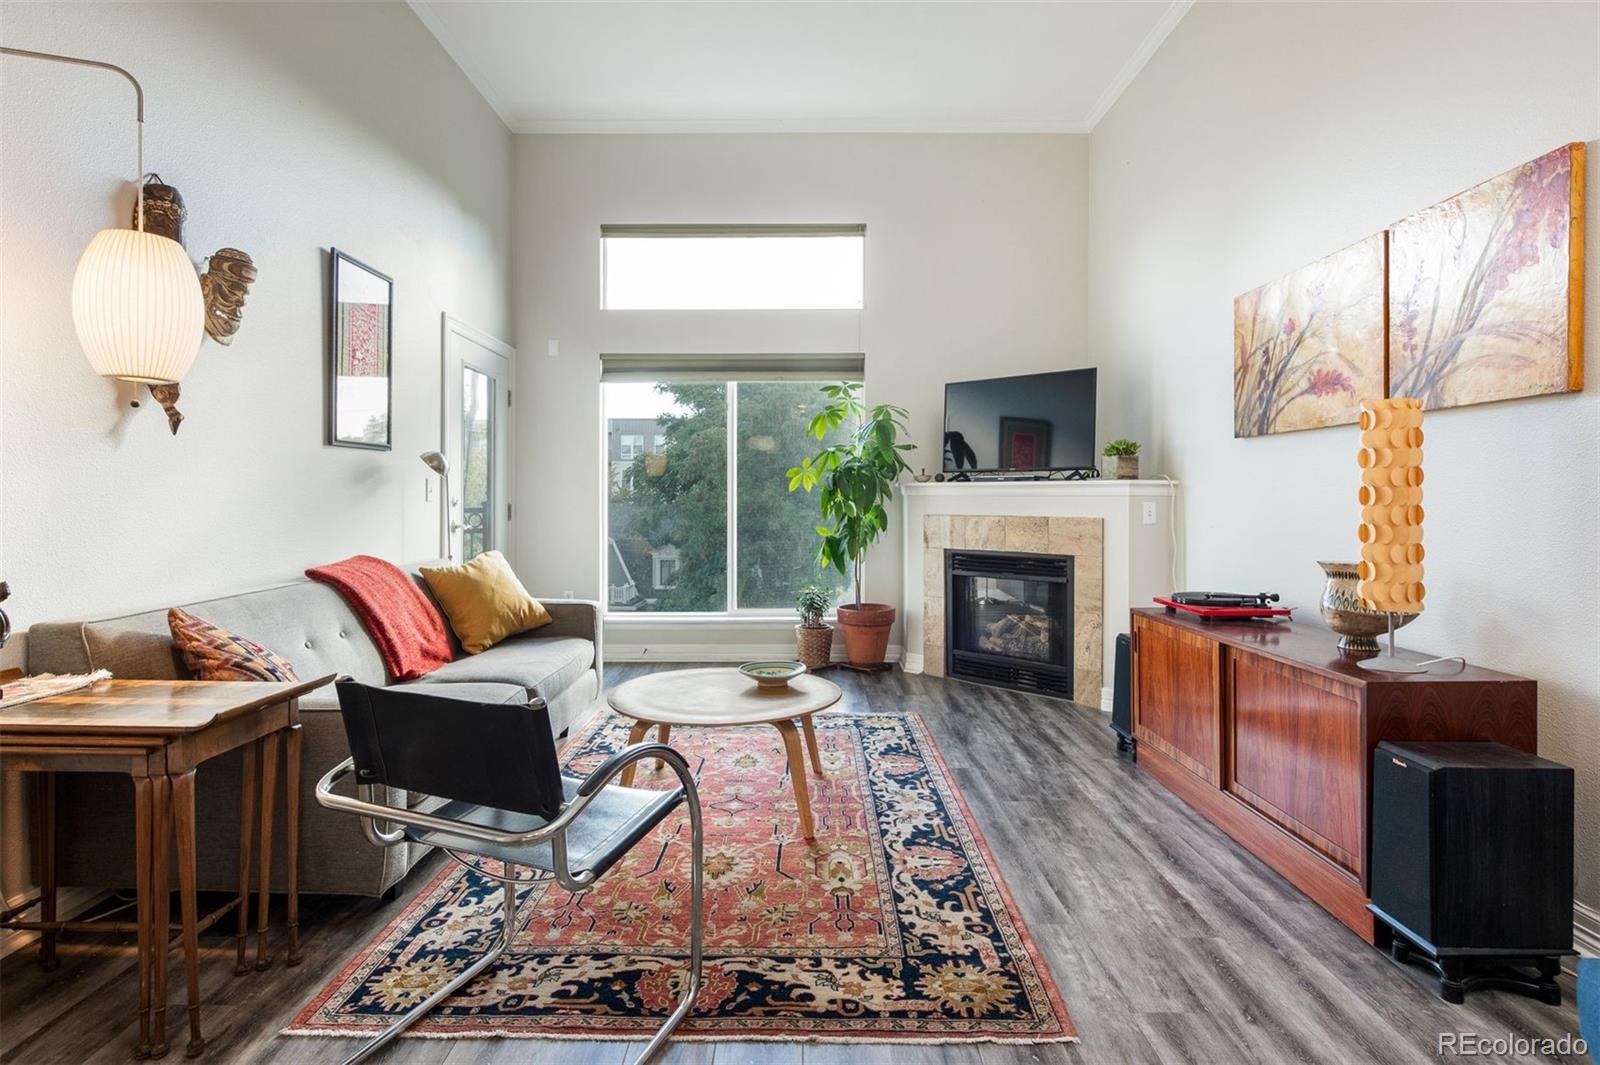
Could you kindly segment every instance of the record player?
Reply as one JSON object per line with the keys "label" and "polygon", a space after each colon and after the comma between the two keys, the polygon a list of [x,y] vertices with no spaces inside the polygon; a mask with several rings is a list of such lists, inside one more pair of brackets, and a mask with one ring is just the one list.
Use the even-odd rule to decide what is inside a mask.
{"label": "record player", "polygon": [[1155,602],[1164,606],[1168,613],[1187,613],[1204,621],[1223,620],[1271,619],[1292,616],[1292,608],[1274,606],[1280,599],[1279,593],[1191,592],[1174,592],[1170,597],[1154,597]]}

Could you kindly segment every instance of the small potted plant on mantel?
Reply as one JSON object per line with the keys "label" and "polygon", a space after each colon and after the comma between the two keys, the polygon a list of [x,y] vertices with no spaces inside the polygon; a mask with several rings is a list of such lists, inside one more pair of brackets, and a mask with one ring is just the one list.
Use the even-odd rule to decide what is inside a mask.
{"label": "small potted plant on mantel", "polygon": [[800,619],[796,627],[797,659],[811,671],[830,663],[834,629],[822,619],[835,601],[836,595],[832,589],[824,585],[812,583],[803,586],[797,594],[795,600]]}
{"label": "small potted plant on mantel", "polygon": [[868,548],[888,529],[887,508],[900,475],[910,469],[901,454],[915,445],[899,442],[899,434],[905,431],[906,410],[897,406],[877,405],[868,410],[862,400],[860,382],[843,382],[822,387],[828,402],[810,421],[806,433],[818,441],[852,422],[860,424],[845,441],[826,447],[787,471],[789,491],[821,489],[818,562],[848,576],[854,570],[855,603],[840,605],[836,612],[849,666],[862,670],[883,670],[890,630],[897,614],[893,605],[861,601],[861,561]]}
{"label": "small potted plant on mantel", "polygon": [[1139,454],[1141,445],[1136,441],[1124,439],[1117,439],[1107,443],[1103,450],[1104,456],[1116,459],[1116,479],[1138,479],[1140,474],[1139,465]]}

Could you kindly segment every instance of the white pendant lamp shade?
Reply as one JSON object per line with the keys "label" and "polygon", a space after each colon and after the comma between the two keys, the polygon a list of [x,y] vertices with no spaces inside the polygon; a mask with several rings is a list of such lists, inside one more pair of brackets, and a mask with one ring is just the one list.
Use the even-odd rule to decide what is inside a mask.
{"label": "white pendant lamp shade", "polygon": [[137,230],[106,229],[95,236],[79,261],[72,288],[72,312],[78,339],[93,370],[102,376],[149,384],[176,383],[191,368],[203,336],[204,304],[198,276],[183,247],[171,238]]}

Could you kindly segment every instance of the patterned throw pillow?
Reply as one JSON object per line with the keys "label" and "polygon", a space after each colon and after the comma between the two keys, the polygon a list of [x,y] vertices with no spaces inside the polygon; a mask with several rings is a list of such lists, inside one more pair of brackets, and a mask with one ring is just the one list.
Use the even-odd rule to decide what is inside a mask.
{"label": "patterned throw pillow", "polygon": [[168,614],[168,623],[173,642],[194,679],[214,681],[295,681],[299,679],[290,663],[273,652],[254,642],[178,608],[170,608]]}

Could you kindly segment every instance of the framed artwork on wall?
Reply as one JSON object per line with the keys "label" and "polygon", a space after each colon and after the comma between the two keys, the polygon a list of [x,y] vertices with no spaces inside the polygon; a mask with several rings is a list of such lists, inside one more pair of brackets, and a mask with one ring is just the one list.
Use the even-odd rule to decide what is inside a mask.
{"label": "framed artwork on wall", "polygon": [[388,451],[392,444],[392,329],[393,279],[336,249],[330,249],[329,328],[327,444]]}
{"label": "framed artwork on wall", "polygon": [[1002,416],[1000,420],[1001,455],[1001,468],[1016,470],[1041,470],[1050,468],[1051,434],[1052,425],[1049,421],[1025,418]]}
{"label": "framed artwork on wall", "polygon": [[1384,397],[1387,234],[1379,233],[1237,297],[1234,304],[1234,437],[1250,437],[1358,422],[1360,400]]}
{"label": "framed artwork on wall", "polygon": [[1580,142],[1564,146],[1393,224],[1390,241],[1389,395],[1420,398],[1428,410],[1582,389],[1583,213],[1585,145]]}

